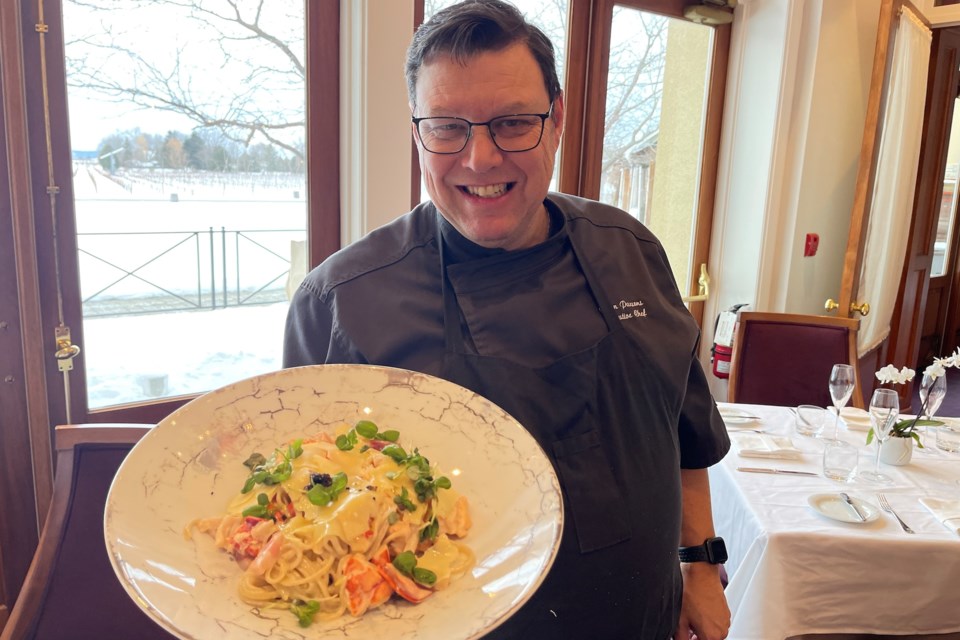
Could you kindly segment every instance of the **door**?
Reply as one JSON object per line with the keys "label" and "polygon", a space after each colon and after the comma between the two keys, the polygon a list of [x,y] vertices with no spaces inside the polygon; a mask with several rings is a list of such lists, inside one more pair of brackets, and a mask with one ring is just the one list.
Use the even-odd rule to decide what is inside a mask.
{"label": "door", "polygon": [[920,302],[924,310],[918,350],[914,357],[917,368],[927,366],[932,358],[945,356],[957,349],[960,324],[960,307],[957,303],[960,262],[957,258],[959,236],[956,222],[957,210],[957,182],[960,165],[960,127],[956,127],[960,90],[960,28],[945,28],[934,31],[931,64],[931,88],[927,103],[929,118],[924,134],[930,150],[922,156],[917,190],[926,197],[917,198],[917,241],[912,247],[911,260],[919,262],[921,269],[929,270],[929,283]]}
{"label": "door", "polygon": [[[881,361],[902,365],[903,336],[913,336],[919,320],[916,314],[906,313],[913,301],[903,295],[901,278],[913,281],[924,276],[904,260],[911,242],[914,201],[918,192],[915,187],[923,121],[922,101],[926,95],[926,66],[929,54],[930,32],[910,3],[903,0],[884,0],[881,4],[872,76],[847,247],[838,303],[827,300],[827,310],[837,309],[840,315],[862,317],[858,345],[863,393],[868,396],[872,390],[873,373]],[[909,400],[909,388],[904,390],[904,401]]]}
{"label": "door", "polygon": [[[586,60],[569,57],[567,75],[567,125],[561,151],[560,190],[619,206],[649,227],[662,242],[681,292],[690,299],[689,308],[699,324],[702,320],[703,298],[710,279],[705,271],[712,222],[723,93],[729,45],[729,25],[697,24],[683,17],[687,3],[634,0],[598,0],[589,4],[572,2],[570,47],[587,51]],[[588,48],[576,45],[581,38],[587,38]]]}

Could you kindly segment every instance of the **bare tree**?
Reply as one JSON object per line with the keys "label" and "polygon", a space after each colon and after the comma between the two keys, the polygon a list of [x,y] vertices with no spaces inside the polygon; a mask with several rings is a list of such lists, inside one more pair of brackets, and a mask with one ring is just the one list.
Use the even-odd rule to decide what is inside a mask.
{"label": "bare tree", "polygon": [[305,87],[303,3],[259,0],[64,0],[68,84],[72,90],[95,94],[98,99],[176,113],[187,117],[201,129],[217,129],[230,139],[249,146],[258,137],[302,160],[305,129],[304,103]]}

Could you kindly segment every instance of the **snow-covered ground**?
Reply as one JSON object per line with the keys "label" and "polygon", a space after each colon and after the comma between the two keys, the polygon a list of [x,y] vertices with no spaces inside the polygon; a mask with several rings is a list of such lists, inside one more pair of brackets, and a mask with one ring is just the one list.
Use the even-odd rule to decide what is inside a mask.
{"label": "snow-covered ground", "polygon": [[[74,363],[86,367],[89,405],[93,408],[166,396],[205,391],[280,367],[283,325],[286,313],[286,272],[293,242],[305,238],[306,216],[305,193],[301,176],[192,175],[142,171],[135,175],[107,176],[99,167],[77,163],[74,178],[82,290],[86,314],[96,310],[133,314],[84,318],[83,354]],[[192,303],[200,300],[205,309],[145,314],[143,310],[178,300],[164,291],[177,293]],[[265,287],[272,304],[238,306],[237,283],[246,291]],[[218,309],[209,308],[211,293],[217,297]],[[224,282],[229,306],[223,308]]]}

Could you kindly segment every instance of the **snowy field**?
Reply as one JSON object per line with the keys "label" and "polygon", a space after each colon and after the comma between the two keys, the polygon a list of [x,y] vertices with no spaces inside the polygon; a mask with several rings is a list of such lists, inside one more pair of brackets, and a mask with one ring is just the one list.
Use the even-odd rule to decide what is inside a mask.
{"label": "snowy field", "polygon": [[[174,174],[147,171],[109,177],[96,166],[76,163],[74,176],[82,293],[85,311],[83,352],[75,364],[86,367],[90,408],[210,390],[240,379],[280,368],[283,324],[286,314],[289,261],[293,242],[305,239],[306,209],[303,176]],[[148,310],[170,304],[203,308],[155,313]],[[259,288],[265,289],[241,307],[237,303]],[[258,300],[275,300],[269,304],[249,304]],[[90,313],[111,313],[105,317],[91,317]],[[218,308],[210,308],[214,298]]]}

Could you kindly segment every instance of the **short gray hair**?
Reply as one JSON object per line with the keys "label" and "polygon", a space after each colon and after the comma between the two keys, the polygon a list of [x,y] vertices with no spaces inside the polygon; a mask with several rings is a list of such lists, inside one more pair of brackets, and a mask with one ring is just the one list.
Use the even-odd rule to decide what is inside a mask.
{"label": "short gray hair", "polygon": [[484,52],[502,50],[516,43],[526,44],[540,67],[551,105],[561,93],[553,45],[547,36],[537,27],[529,23],[515,6],[501,0],[466,0],[438,12],[418,28],[408,49],[405,70],[409,102],[416,106],[416,86],[421,66],[439,55],[449,55],[460,64],[465,64],[471,57]]}

